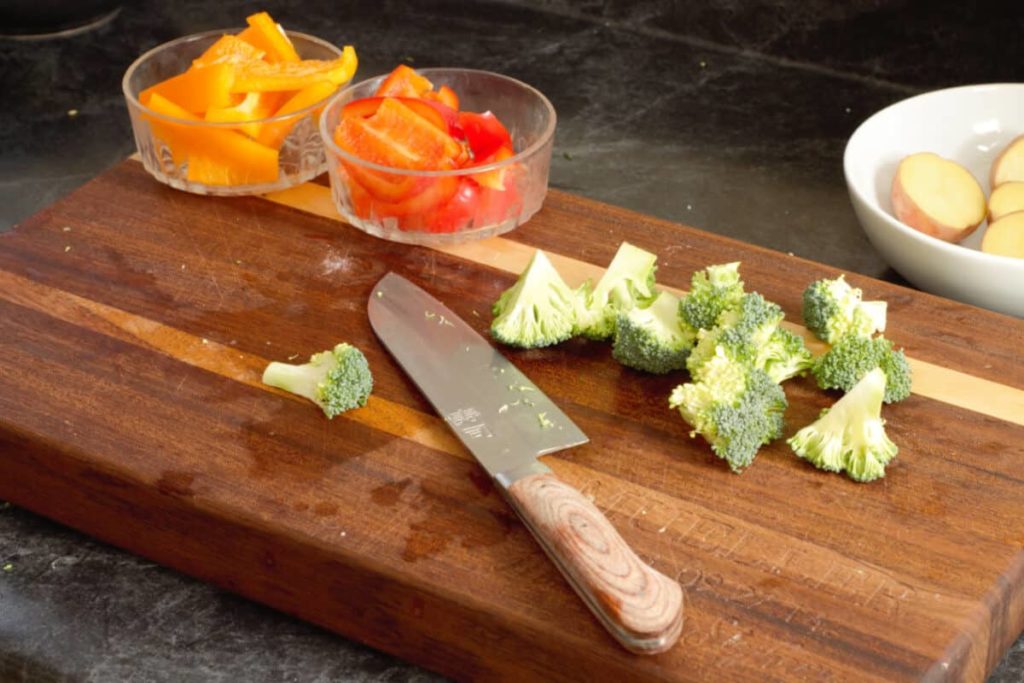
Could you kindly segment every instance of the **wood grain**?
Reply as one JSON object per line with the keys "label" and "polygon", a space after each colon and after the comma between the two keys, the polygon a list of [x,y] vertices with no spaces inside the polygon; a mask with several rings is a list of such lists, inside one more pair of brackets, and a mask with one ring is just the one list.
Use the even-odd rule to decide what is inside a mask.
{"label": "wood grain", "polygon": [[682,593],[678,584],[642,562],[601,512],[577,491],[550,473],[531,474],[514,482],[507,490],[511,501],[540,542],[574,587],[626,649],[639,654],[659,654],[676,645],[683,623]]}
{"label": "wood grain", "polygon": [[[508,354],[590,437],[591,443],[543,458],[559,478],[594,502],[643,561],[678,583],[685,593],[686,618],[678,647],[651,658],[624,652],[589,614],[486,478],[373,336],[363,311],[372,286],[387,271],[396,271],[436,295],[478,331],[487,332],[489,304],[514,281],[515,259],[541,247],[584,277],[608,262],[622,239],[659,253],[659,282],[683,290],[692,272],[710,263],[740,260],[747,286],[778,302],[796,325],[803,285],[836,270],[554,191],[537,217],[499,242],[442,251],[381,242],[327,217],[318,185],[303,186],[308,203],[197,197],[164,188],[131,161],[115,168],[0,238],[0,497],[193,575],[462,680],[872,680],[982,680],[1024,626],[1024,426],[1018,400],[1024,389],[1024,322],[851,274],[849,281],[890,304],[888,335],[918,362],[914,396],[884,409],[888,433],[901,449],[883,480],[866,486],[813,469],[792,455],[782,441],[766,446],[743,476],[733,475],[665,404],[679,376],[646,377],[615,364],[606,345],[577,340],[556,347]],[[309,354],[344,340],[363,348],[376,378],[369,406],[329,422],[309,404],[259,384],[264,363]],[[788,382],[787,437],[835,399],[805,378]]]}

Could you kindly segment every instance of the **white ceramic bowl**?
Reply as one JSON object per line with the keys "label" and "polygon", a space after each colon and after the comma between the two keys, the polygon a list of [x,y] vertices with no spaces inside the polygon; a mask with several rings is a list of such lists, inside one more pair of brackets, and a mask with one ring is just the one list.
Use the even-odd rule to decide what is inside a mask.
{"label": "white ceramic bowl", "polygon": [[951,244],[919,232],[893,218],[890,197],[891,184],[899,161],[911,153],[929,151],[961,163],[977,178],[988,197],[990,165],[1003,147],[1016,136],[1024,133],[1024,83],[964,86],[931,92],[903,100],[871,116],[852,134],[844,153],[844,171],[853,207],[869,239],[889,264],[909,281],[925,291],[1014,316],[1024,317],[1024,259],[987,254],[978,250],[986,224],[960,244]]}

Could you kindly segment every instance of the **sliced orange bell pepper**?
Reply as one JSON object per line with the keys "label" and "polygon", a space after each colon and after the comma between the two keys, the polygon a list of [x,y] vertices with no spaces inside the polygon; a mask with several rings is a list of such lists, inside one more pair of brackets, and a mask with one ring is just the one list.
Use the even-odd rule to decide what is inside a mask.
{"label": "sliced orange bell pepper", "polygon": [[260,135],[262,125],[257,123],[245,123],[272,116],[279,107],[282,99],[281,93],[267,93],[249,92],[240,103],[232,107],[220,108],[212,107],[206,111],[204,118],[210,122],[240,122],[238,129],[244,132],[251,137],[256,138]]}
{"label": "sliced orange bell pepper", "polygon": [[337,86],[349,81],[355,72],[358,62],[355,50],[350,46],[345,46],[341,56],[333,60],[306,60],[294,62],[283,62],[271,64],[264,62],[248,62],[237,66],[235,79],[231,87],[232,92],[252,92],[300,90],[320,81],[328,81]]}
{"label": "sliced orange bell pepper", "polygon": [[[232,130],[207,128],[169,122],[150,116],[148,120],[155,135],[163,140],[170,147],[175,160],[187,158],[191,167],[192,158],[200,158],[199,166],[209,178],[235,179],[230,184],[247,184],[273,182],[278,178],[278,152],[250,139],[243,134]],[[155,92],[148,99],[148,107],[155,112],[187,121],[199,122],[203,120]],[[225,167],[216,173],[209,169],[213,163]]]}
{"label": "sliced orange bell pepper", "polygon": [[433,89],[433,84],[426,78],[407,65],[399,65],[388,75],[375,92],[375,96],[420,97]]}
{"label": "sliced orange bell pepper", "polygon": [[[173,161],[177,165],[181,165],[187,161],[189,150],[187,138],[186,126],[177,125],[151,115],[143,114],[143,119],[147,122],[154,137],[164,143],[171,152]],[[153,111],[184,120],[199,121],[198,117],[158,94],[150,94],[142,100],[146,106]]]}
{"label": "sliced orange bell pepper", "polygon": [[279,61],[275,56],[268,52],[271,47],[262,37],[261,32],[250,26],[238,33],[237,37],[256,49],[261,50],[264,54],[262,58],[266,61],[271,62]]}
{"label": "sliced orange bell pepper", "polygon": [[[327,99],[337,90],[337,86],[329,81],[320,81],[300,90],[285,101],[272,115],[276,116],[294,113]],[[264,124],[256,137],[257,141],[278,150],[300,119],[299,116],[288,119]],[[313,111],[314,122],[318,121],[321,108]],[[263,96],[274,95],[279,93],[262,93]]]}
{"label": "sliced orange bell pepper", "polygon": [[290,91],[280,91],[278,92],[265,92],[259,93],[262,102],[265,102],[271,113],[267,116],[274,116],[280,111],[284,104],[297,93]]}
{"label": "sliced orange bell pepper", "polygon": [[249,27],[237,37],[266,52],[267,60],[273,62],[298,62],[300,58],[292,43],[286,34],[267,12],[261,12],[245,18]]}
{"label": "sliced orange bell pepper", "polygon": [[223,35],[197,59],[193,61],[193,66],[200,67],[224,62],[229,63],[240,63],[240,62],[261,60],[266,52],[233,35]]}
{"label": "sliced orange bell pepper", "polygon": [[190,112],[204,112],[211,107],[226,107],[232,105],[232,86],[235,80],[235,67],[230,63],[217,63],[209,66],[189,68],[186,72],[163,81],[142,91],[139,97],[144,104],[151,95],[158,94]]}
{"label": "sliced orange bell pepper", "polygon": [[258,182],[269,182],[265,180],[253,180],[247,169],[243,169],[224,164],[200,153],[189,155],[188,161],[187,176],[188,181],[201,183],[208,185],[220,186],[243,185]]}

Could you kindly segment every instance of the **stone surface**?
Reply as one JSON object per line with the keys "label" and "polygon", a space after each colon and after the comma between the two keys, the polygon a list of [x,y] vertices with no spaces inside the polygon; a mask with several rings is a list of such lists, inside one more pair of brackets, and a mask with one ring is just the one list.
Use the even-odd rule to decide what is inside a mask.
{"label": "stone surface", "polygon": [[[717,0],[712,3],[539,0],[505,3],[286,0],[262,3],[285,26],[358,47],[361,78],[381,73],[402,61],[418,66],[471,66],[503,72],[535,85],[550,97],[559,113],[551,186],[899,283],[862,234],[847,199],[840,161],[846,140],[860,122],[876,110],[918,91],[967,83],[1020,80],[1024,14],[1010,4],[867,0],[857,3]],[[27,512],[8,507],[0,511],[0,681],[435,681],[430,673],[96,542]],[[6,96],[0,122],[0,230],[11,227],[134,151],[119,80],[134,57],[161,42],[196,31],[239,26],[252,5],[238,1],[162,3],[140,0],[94,31],[55,40],[28,42],[0,40],[0,87]],[[1018,641],[990,679],[994,683],[1024,680],[1024,641]]]}

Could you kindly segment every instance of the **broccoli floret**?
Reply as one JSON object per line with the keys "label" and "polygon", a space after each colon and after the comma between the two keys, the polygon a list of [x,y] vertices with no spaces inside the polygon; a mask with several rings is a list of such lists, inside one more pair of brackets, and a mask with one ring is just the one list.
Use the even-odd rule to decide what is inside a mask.
{"label": "broccoli floret", "polygon": [[843,337],[849,335],[869,337],[874,333],[884,331],[886,324],[887,303],[883,301],[862,301],[862,290],[848,285],[843,274],[837,278],[818,280],[807,287],[803,294],[802,314],[807,328],[823,341],[833,344]]}
{"label": "broccoli floret", "polygon": [[758,293],[752,292],[742,296],[737,306],[724,311],[710,330],[702,329],[698,334],[698,341],[687,361],[687,368],[694,380],[701,380],[704,365],[713,357],[723,354],[738,364],[756,366],[759,350],[768,343],[784,316],[783,312],[778,305],[768,301]]}
{"label": "broccoli floret", "polygon": [[886,373],[879,367],[869,372],[815,422],[797,432],[788,442],[796,454],[821,469],[834,472],[845,471],[854,481],[867,482],[884,476],[886,466],[897,454],[898,448],[887,436],[881,414],[882,399],[886,391]]}
{"label": "broccoli floret", "polygon": [[795,376],[805,374],[811,367],[813,360],[812,354],[806,347],[801,337],[782,327],[777,327],[765,344],[758,348],[755,362],[756,366],[763,369],[777,384]]}
{"label": "broccoli floret", "polygon": [[744,285],[738,274],[739,261],[725,264],[707,266],[705,270],[695,272],[692,276],[690,290],[680,303],[680,315],[685,322],[696,329],[712,329],[722,313],[739,305],[744,293]]}
{"label": "broccoli floret", "polygon": [[669,402],[693,428],[692,436],[698,433],[702,435],[717,455],[726,461],[735,473],[751,464],[759,448],[782,435],[783,417],[787,402],[783,389],[761,370],[736,363],[723,354],[718,354],[703,365],[703,377],[699,381],[678,386],[672,392]]}
{"label": "broccoli floret", "polygon": [[592,289],[586,284],[577,291],[576,302],[576,332],[590,339],[601,340],[610,338],[614,332],[618,314],[635,307],[647,305],[655,296],[654,288],[656,264],[656,255],[627,243],[623,242],[599,282]]}
{"label": "broccoli floret", "polygon": [[316,403],[329,419],[350,409],[365,406],[373,386],[373,379],[366,358],[359,349],[346,343],[340,343],[332,349],[312,355],[308,363],[299,365],[271,361],[265,370],[262,379],[264,383],[304,397]]}
{"label": "broccoli floret", "polygon": [[512,287],[502,293],[491,309],[495,317],[491,326],[491,335],[501,343],[522,348],[537,348],[552,345],[569,339],[573,333],[575,322],[575,294],[565,283],[543,251],[537,250],[526,269]]}
{"label": "broccoli floret", "polygon": [[661,291],[651,304],[643,308],[635,308],[619,313],[614,336],[612,356],[623,365],[646,372],[661,374],[683,369],[696,337],[696,331],[681,322],[678,316],[678,298],[666,291]]}
{"label": "broccoli floret", "polygon": [[893,403],[904,399],[911,394],[911,370],[902,349],[895,350],[891,341],[883,337],[870,338],[848,335],[841,338],[823,355],[815,360],[811,369],[820,388],[850,391],[871,369],[880,368],[886,373],[885,403]]}

